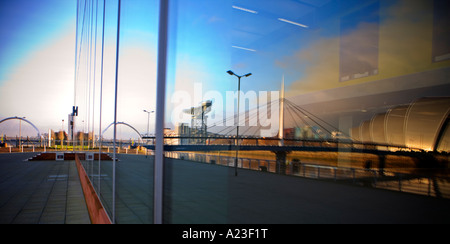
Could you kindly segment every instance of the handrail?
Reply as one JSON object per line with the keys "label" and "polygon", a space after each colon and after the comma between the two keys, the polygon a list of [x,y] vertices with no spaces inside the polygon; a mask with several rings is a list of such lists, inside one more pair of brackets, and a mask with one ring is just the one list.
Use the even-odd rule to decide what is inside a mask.
{"label": "handrail", "polygon": [[93,186],[80,161],[78,154],[75,154],[75,159],[80,181],[84,195],[91,221],[94,224],[111,224],[111,221],[108,216],[100,200],[97,195]]}
{"label": "handrail", "polygon": [[[391,171],[384,169],[371,168],[371,169],[332,166],[324,165],[316,165],[292,161],[286,171],[286,175],[299,177],[333,181],[373,187],[374,188],[384,189],[436,197],[450,199],[450,177],[445,177],[403,173]],[[209,163],[213,160],[214,164],[226,166],[234,168],[234,164],[230,165],[230,162],[234,162],[235,157],[226,155],[220,155],[202,154],[191,152],[166,152],[166,157],[200,162]],[[248,158],[240,158],[238,162],[238,167],[242,169],[251,170],[261,170],[261,166],[265,167],[265,171],[272,173],[276,173],[277,164],[275,160]],[[249,162],[244,165],[245,160]]]}

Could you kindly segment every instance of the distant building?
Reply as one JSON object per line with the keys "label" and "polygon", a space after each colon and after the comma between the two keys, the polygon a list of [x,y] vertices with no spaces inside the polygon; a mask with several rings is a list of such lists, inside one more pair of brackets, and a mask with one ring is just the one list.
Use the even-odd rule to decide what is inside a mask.
{"label": "distant building", "polygon": [[[180,123],[176,125],[175,130],[175,134],[179,137],[189,137],[190,135],[191,129],[187,123]],[[181,138],[179,139],[178,140],[178,144],[181,145],[189,144],[189,139],[185,139]]]}
{"label": "distant building", "polygon": [[345,135],[341,132],[339,131],[332,131],[331,136],[333,139],[346,139]]}
{"label": "distant building", "polygon": [[284,138],[287,139],[295,139],[295,128],[288,128],[284,129]]}
{"label": "distant building", "polygon": [[297,127],[284,129],[284,135],[285,139],[308,140],[315,140],[326,139],[329,137],[324,131],[324,130],[317,126],[309,126],[308,125],[301,127]]}

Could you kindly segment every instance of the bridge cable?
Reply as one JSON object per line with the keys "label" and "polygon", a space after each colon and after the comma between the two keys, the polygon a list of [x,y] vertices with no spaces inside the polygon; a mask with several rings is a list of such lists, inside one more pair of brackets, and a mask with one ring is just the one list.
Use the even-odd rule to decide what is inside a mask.
{"label": "bridge cable", "polygon": [[[341,133],[345,136],[349,138],[354,141],[356,141],[356,140],[346,133],[343,132],[339,130],[339,129],[317,116],[303,108],[288,100],[293,106],[302,111],[319,120],[329,126],[333,129]],[[323,125],[322,127],[324,128]]]}
{"label": "bridge cable", "polygon": [[[296,113],[296,114],[300,119],[301,121],[302,119],[303,123],[311,128],[313,133],[315,134],[320,138],[324,140],[324,138],[315,130],[313,126],[304,119],[302,115],[299,115],[297,110],[293,109],[294,113]],[[290,105],[292,109],[293,108],[291,103],[287,103],[289,107]],[[311,119],[313,122],[317,124],[314,120]],[[323,127],[319,124],[318,123],[319,127]],[[306,114],[301,113],[304,115]],[[328,130],[327,131],[328,133]]]}
{"label": "bridge cable", "polygon": [[[256,117],[257,119],[259,109],[261,109],[261,106],[258,106],[258,107],[251,110],[244,111],[240,113],[240,116],[244,116],[246,118],[244,122],[250,122],[250,120]],[[231,120],[236,120],[237,116],[237,114],[234,115],[224,119],[225,124],[225,128],[217,132],[216,133],[216,134],[220,134],[227,130],[229,130],[223,134],[227,135],[236,130],[237,126],[226,126],[226,122],[230,121]],[[255,128],[255,126],[250,126],[247,130],[242,133],[242,135],[248,132],[250,129]],[[218,127],[221,127],[216,123],[212,126],[208,128],[211,129]],[[275,100],[262,106],[263,107],[267,106],[276,102],[276,100]],[[256,129],[255,134],[257,130],[261,128],[261,126],[256,126]],[[245,116],[248,112],[249,116]],[[238,123],[240,122],[239,120]]]}

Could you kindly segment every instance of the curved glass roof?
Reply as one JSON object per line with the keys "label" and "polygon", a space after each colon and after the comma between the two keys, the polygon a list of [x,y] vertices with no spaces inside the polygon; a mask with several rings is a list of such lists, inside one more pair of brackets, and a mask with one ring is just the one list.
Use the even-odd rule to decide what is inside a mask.
{"label": "curved glass roof", "polygon": [[428,151],[438,150],[439,151],[449,151],[450,147],[450,131],[448,128],[450,108],[450,97],[426,97],[417,100],[409,105],[402,105],[389,110],[387,113],[377,114],[370,120],[362,122],[360,126],[351,129],[353,139],[361,141],[365,143],[373,143],[387,145],[403,146]]}

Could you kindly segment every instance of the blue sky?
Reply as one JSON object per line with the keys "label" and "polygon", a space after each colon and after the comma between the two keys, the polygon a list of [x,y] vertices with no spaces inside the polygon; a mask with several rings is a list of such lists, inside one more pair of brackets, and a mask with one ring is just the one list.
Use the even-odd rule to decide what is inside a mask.
{"label": "blue sky", "polygon": [[[275,91],[280,89],[281,80],[284,75],[288,97],[345,87],[442,67],[448,63],[429,64],[427,49],[417,47],[429,46],[430,12],[421,13],[431,5],[426,1],[412,1],[365,0],[180,0],[172,2],[170,13],[167,121],[171,122],[170,113],[172,108],[183,105],[187,108],[197,105],[204,97],[193,97],[195,84],[202,84],[203,94],[209,91],[217,91],[225,97],[225,91],[236,91],[236,78],[225,73],[230,69],[239,74],[253,73],[252,77],[244,78],[241,85],[242,91]],[[77,81],[74,85],[76,0],[12,0],[0,2],[0,118],[15,116],[25,116],[43,131],[50,129],[60,130],[62,119],[66,120],[75,99],[80,108],[77,128],[98,127],[102,1],[99,1],[96,57],[95,74],[88,75],[88,62],[94,63],[93,54],[89,62],[87,43],[90,37],[86,33],[78,38],[78,46],[83,41],[84,45],[78,53],[79,70]],[[158,4],[158,0],[122,0],[119,78],[119,109],[118,120],[131,124],[140,131],[146,131],[148,115],[141,110],[155,110],[155,105]],[[356,16],[368,6],[379,8],[379,16],[371,21],[379,22],[380,37],[379,66],[380,74],[344,82],[339,82],[339,42],[344,35],[350,39],[370,38]],[[107,4],[105,43],[103,128],[112,123],[117,12],[117,0],[109,0]],[[171,103],[171,95],[177,91],[184,91],[192,97],[180,104]],[[341,18],[353,14],[356,20],[349,22],[348,33],[341,30]],[[74,86],[78,91],[74,100]],[[154,117],[149,124],[152,131]],[[82,26],[79,18],[79,35]]]}
{"label": "blue sky", "polygon": [[[280,49],[277,45],[280,41],[278,36],[263,36],[287,25],[286,33],[294,28],[303,31],[300,27],[293,27],[279,21],[265,10],[277,5],[272,1],[238,1],[239,6],[257,6],[258,14],[252,14],[235,8],[235,1],[228,0],[220,1],[197,0],[195,1],[179,1],[172,5],[170,16],[170,42],[168,91],[169,95],[177,90],[185,90],[192,94],[192,88],[195,83],[202,83],[204,93],[211,90],[222,92],[236,90],[236,78],[228,75],[226,71],[231,69],[240,74],[252,72],[254,76],[242,81],[242,90],[279,90],[283,71],[273,64],[274,50],[289,53],[287,49]],[[2,105],[0,117],[25,116],[44,131],[48,128],[56,130],[60,128],[61,120],[66,119],[74,100],[73,80],[74,64],[76,8],[77,2],[73,0],[39,0],[1,1],[1,25],[0,90],[4,92],[3,101],[15,100],[13,94],[23,94],[33,100],[38,109],[31,109],[26,101],[9,106]],[[142,0],[122,1],[121,34],[119,112],[119,120],[127,122],[135,119],[134,125],[139,129],[146,128],[146,116],[142,109],[153,110],[155,106],[154,98],[156,65],[157,27],[158,13],[156,0],[146,1]],[[80,1],[78,46],[79,50],[78,57],[79,71],[76,86],[77,90],[75,99],[82,115],[78,119],[78,123],[83,122],[79,127],[87,128],[88,120],[94,124],[99,121],[98,116],[89,114],[98,111],[99,71],[102,7],[101,1],[96,15],[90,15],[98,20],[96,73],[88,78],[87,69],[86,45],[90,37],[86,32],[81,36],[84,1]],[[104,104],[112,104],[113,77],[117,8],[117,1],[107,1],[105,43]],[[110,105],[104,108],[104,121],[112,121],[112,110]],[[85,22],[93,24],[93,19],[89,19],[92,6],[88,6]],[[187,109],[203,99],[196,97],[186,104]],[[294,16],[295,9],[291,9],[289,13],[281,17],[290,18]],[[170,121],[170,111],[173,107],[169,102],[167,116]],[[92,96],[91,107],[87,107],[86,103]],[[21,90],[30,84],[31,91]],[[235,47],[242,47],[256,50],[250,51]],[[240,26],[239,20],[248,23]],[[275,12],[287,6],[279,6]],[[266,67],[273,67],[274,73]],[[83,39],[84,46],[80,47]]]}
{"label": "blue sky", "polygon": [[10,69],[24,60],[28,54],[40,48],[46,43],[53,39],[67,27],[73,24],[76,14],[75,5],[75,1],[45,0],[46,1],[24,0],[0,1],[0,82],[3,82]]}
{"label": "blue sky", "polygon": [[[64,111],[56,112],[52,109],[59,109],[58,102],[52,100],[56,98],[60,100],[71,95],[60,81],[68,78],[70,68],[73,76],[73,67],[74,39],[70,38],[74,29],[76,10],[76,1],[46,0],[42,1],[24,0],[15,0],[13,1],[0,1],[0,102],[0,118],[16,116],[25,117],[33,122],[43,131],[56,126],[61,120],[54,117],[62,118]],[[2,124],[0,128],[2,133],[8,132],[10,128],[16,127],[17,121],[9,121]],[[63,91],[60,97],[52,94],[55,90]],[[30,135],[36,135],[32,129]],[[25,132],[30,128],[25,126]],[[63,64],[65,67],[58,66]],[[67,56],[72,54],[72,57]]]}

